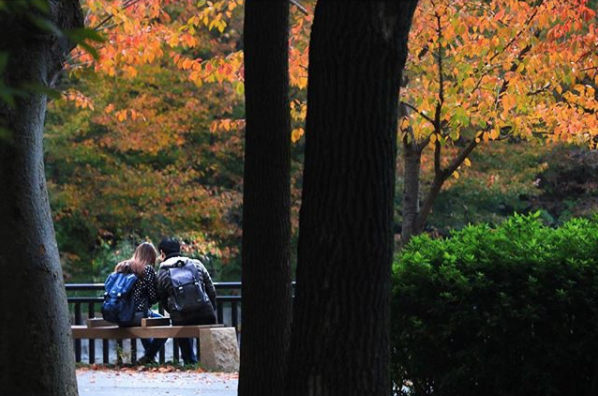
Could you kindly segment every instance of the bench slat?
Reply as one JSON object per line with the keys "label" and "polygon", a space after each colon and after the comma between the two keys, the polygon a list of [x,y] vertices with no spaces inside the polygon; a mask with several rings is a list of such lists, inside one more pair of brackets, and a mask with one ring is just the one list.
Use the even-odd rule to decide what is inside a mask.
{"label": "bench slat", "polygon": [[221,323],[214,325],[198,325],[176,326],[162,326],[140,327],[132,327],[122,328],[115,325],[96,327],[88,327],[84,325],[75,325],[71,326],[73,339],[116,339],[139,338],[195,338],[199,337],[200,329],[225,327]]}
{"label": "bench slat", "polygon": [[112,326],[113,324],[107,321],[102,318],[98,318],[94,317],[95,318],[87,318],[87,327],[101,327]]}

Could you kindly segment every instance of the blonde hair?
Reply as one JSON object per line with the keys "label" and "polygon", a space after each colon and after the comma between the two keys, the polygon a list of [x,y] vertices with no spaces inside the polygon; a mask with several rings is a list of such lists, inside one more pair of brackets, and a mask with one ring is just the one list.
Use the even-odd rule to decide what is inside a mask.
{"label": "blonde hair", "polygon": [[137,247],[132,258],[119,263],[115,267],[114,272],[131,272],[140,277],[144,276],[146,266],[148,265],[153,266],[157,257],[157,253],[155,248],[150,242],[144,242]]}

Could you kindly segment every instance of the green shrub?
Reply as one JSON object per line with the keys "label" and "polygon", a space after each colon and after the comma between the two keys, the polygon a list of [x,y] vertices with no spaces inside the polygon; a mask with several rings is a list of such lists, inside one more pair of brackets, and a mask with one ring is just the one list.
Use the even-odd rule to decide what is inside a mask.
{"label": "green shrub", "polygon": [[485,225],[468,227],[446,239],[435,240],[425,236],[416,237],[396,259],[393,270],[392,333],[392,351],[391,370],[397,394],[424,395],[573,395],[596,394],[598,383],[598,219],[574,219],[555,229],[543,226],[537,214],[528,216],[513,216],[495,229]]}

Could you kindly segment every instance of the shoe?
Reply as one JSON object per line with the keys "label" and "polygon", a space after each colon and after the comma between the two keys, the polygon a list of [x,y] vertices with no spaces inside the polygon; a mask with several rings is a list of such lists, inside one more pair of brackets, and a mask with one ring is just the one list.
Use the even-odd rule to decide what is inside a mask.
{"label": "shoe", "polygon": [[149,364],[156,363],[155,358],[145,355],[136,361],[137,366],[138,365],[144,365]]}

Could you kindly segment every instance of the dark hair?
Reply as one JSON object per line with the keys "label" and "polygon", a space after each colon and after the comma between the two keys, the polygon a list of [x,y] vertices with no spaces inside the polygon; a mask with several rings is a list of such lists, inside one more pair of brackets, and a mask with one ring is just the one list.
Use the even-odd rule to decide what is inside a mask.
{"label": "dark hair", "polygon": [[167,255],[180,252],[180,244],[178,240],[174,238],[168,237],[162,239],[158,246],[158,250],[162,252]]}

